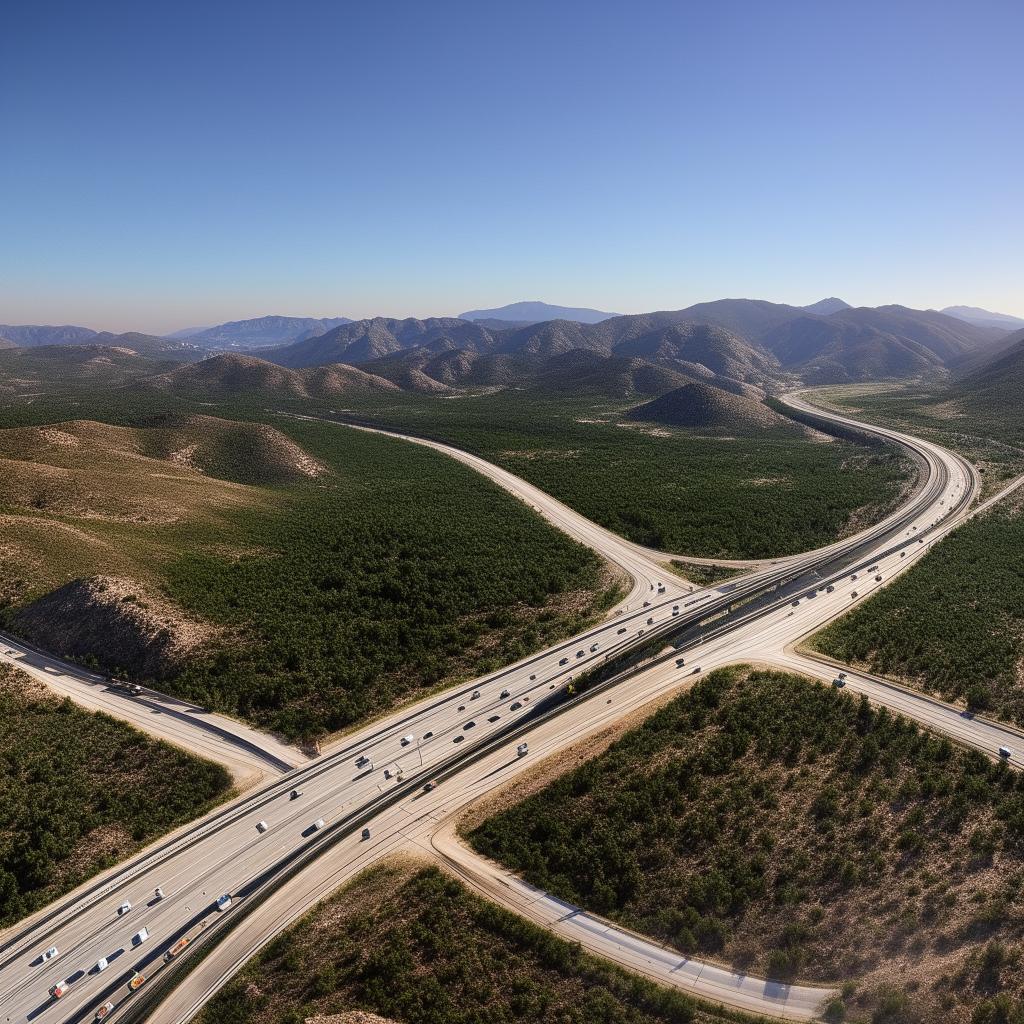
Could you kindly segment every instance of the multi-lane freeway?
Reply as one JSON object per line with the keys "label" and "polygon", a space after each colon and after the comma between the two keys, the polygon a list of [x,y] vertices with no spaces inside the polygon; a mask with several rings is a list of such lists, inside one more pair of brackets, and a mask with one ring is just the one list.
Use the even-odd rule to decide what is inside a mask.
{"label": "multi-lane freeway", "polygon": [[[815,552],[776,561],[718,588],[692,589],[671,576],[651,553],[606,532],[519,479],[469,454],[413,437],[473,466],[533,505],[540,513],[621,566],[633,576],[634,589],[609,620],[566,642],[472,683],[435,695],[344,738],[322,756],[253,791],[0,936],[0,1021],[86,1021],[109,1000],[112,1020],[184,1021],[252,952],[342,882],[389,852],[412,849],[441,857],[484,893],[513,892],[498,868],[452,850],[450,822],[472,801],[514,781],[541,758],[578,743],[715,668],[742,660],[781,664],[828,679],[831,669],[792,653],[792,643],[876,590],[920,557],[933,537],[965,517],[977,486],[972,468],[939,446],[870,427],[914,452],[922,467],[921,485],[901,509],[870,530]],[[824,990],[782,986],[668,955],[601,921],[588,928],[572,907],[553,922],[550,902],[521,888],[504,902],[600,954],[715,1001],[797,1020],[814,1016]],[[954,738],[992,753],[1009,744],[1016,763],[1023,743],[1013,730],[965,716],[946,704],[851,673],[846,684]],[[568,683],[620,653],[644,647],[647,655],[638,665],[583,695],[568,696]],[[133,995],[127,987],[134,971],[148,979]],[[163,957],[185,938],[189,941],[168,965]],[[47,992],[58,981],[69,987],[56,1001]],[[217,911],[215,900],[230,893],[231,907]],[[818,414],[849,426],[855,421],[830,414]],[[131,938],[144,927],[148,935],[135,946]],[[118,907],[127,899],[133,907],[119,916]]]}

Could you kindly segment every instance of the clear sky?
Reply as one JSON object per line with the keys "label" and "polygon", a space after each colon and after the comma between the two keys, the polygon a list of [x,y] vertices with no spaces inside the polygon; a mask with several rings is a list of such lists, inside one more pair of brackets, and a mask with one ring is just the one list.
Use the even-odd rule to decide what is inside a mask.
{"label": "clear sky", "polygon": [[598,0],[304,2],[8,0],[0,29],[0,323],[79,323],[98,328],[160,332],[258,315],[437,315],[529,298],[633,313],[732,295],[805,303],[834,293],[857,305],[896,302],[922,307],[967,303],[1024,316],[1024,4],[1017,0],[603,2]]}

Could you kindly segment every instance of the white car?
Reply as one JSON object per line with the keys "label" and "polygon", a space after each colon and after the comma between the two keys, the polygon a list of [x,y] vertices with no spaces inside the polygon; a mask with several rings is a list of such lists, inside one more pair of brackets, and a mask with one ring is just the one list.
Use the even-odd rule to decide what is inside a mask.
{"label": "white car", "polygon": [[119,917],[131,911],[132,905],[129,901],[125,900],[119,907],[117,912]]}
{"label": "white car", "polygon": [[323,818],[319,818],[312,824],[312,831],[319,831],[324,827],[325,823]]}
{"label": "white car", "polygon": [[161,886],[155,887],[155,900],[159,901],[165,898],[165,894]]}
{"label": "white car", "polygon": [[222,894],[217,900],[215,904],[217,911],[223,912],[230,908],[232,904],[232,898],[230,894]]}
{"label": "white car", "polygon": [[148,927],[142,927],[132,938],[132,946],[138,946],[145,942],[149,937]]}
{"label": "white car", "polygon": [[56,957],[59,952],[57,946],[52,946],[43,952],[41,959],[45,962]]}
{"label": "white car", "polygon": [[108,965],[108,959],[102,956],[96,963],[93,970],[95,974],[101,973],[107,969]]}
{"label": "white car", "polygon": [[413,742],[415,738],[414,734],[408,734],[403,736],[399,744],[404,747],[409,745]]}
{"label": "white car", "polygon": [[270,828],[265,820],[261,820],[256,824],[256,828],[259,833],[264,833]]}

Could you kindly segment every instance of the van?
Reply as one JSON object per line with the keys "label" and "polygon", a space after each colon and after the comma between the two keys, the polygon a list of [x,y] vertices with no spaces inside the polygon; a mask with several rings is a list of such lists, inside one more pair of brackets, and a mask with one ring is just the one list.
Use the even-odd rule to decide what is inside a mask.
{"label": "van", "polygon": [[132,946],[138,946],[145,942],[149,936],[148,928],[142,927],[132,938]]}
{"label": "van", "polygon": [[401,738],[401,746],[408,746],[413,742],[415,738],[414,734],[408,734]]}

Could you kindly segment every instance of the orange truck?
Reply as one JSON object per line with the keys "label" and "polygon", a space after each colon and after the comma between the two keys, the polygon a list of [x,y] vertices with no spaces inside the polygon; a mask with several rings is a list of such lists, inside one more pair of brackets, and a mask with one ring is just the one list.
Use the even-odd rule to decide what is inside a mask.
{"label": "orange truck", "polygon": [[165,963],[169,963],[185,949],[189,944],[191,940],[188,936],[184,936],[165,952],[163,958]]}
{"label": "orange truck", "polygon": [[134,992],[145,983],[145,976],[140,973],[135,971],[128,983],[129,992]]}

